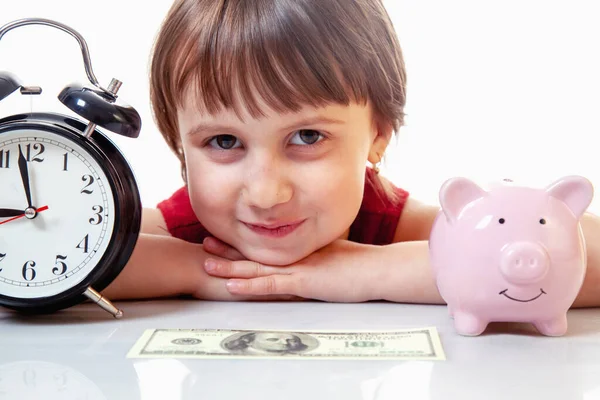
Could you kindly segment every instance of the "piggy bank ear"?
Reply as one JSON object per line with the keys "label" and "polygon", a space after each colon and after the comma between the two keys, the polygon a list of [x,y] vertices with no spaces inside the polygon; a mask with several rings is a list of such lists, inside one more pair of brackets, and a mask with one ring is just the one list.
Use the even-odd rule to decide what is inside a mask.
{"label": "piggy bank ear", "polygon": [[471,180],[461,177],[458,177],[447,180],[440,189],[439,198],[442,210],[451,223],[455,222],[464,207],[476,200],[486,196],[487,192]]}
{"label": "piggy bank ear", "polygon": [[592,184],[588,179],[578,176],[567,176],[558,180],[546,187],[546,192],[551,196],[563,201],[575,215],[577,218],[581,217],[592,201],[594,189]]}

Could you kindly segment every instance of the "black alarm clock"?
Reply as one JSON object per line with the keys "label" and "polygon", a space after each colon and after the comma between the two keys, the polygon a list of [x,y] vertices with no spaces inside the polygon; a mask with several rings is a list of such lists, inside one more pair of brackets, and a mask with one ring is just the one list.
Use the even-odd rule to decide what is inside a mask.
{"label": "black alarm clock", "polygon": [[[79,33],[59,22],[45,19],[30,18],[14,21],[0,27],[0,41],[9,30],[25,25],[39,24],[57,28],[76,38],[81,48],[87,76],[93,86],[69,85],[58,94],[58,100],[83,119],[52,113],[37,112],[6,116],[0,120],[0,305],[28,314],[48,313],[74,306],[89,298],[118,319],[124,314],[99,293],[118,276],[129,260],[139,235],[142,207],[136,180],[129,164],[115,144],[100,131],[99,127],[132,138],[138,137],[141,127],[141,118],[135,109],[116,100],[121,81],[113,79],[107,88],[100,86],[93,72],[86,42]],[[0,72],[0,102],[15,92],[24,95],[40,95],[42,88],[21,85],[17,77],[7,72]]]}

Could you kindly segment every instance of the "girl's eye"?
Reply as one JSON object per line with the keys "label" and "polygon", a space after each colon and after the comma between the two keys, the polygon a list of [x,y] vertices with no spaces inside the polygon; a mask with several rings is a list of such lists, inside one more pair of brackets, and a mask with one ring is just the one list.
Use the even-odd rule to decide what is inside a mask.
{"label": "girl's eye", "polygon": [[232,135],[218,135],[212,139],[208,144],[214,147],[224,150],[229,150],[235,148],[242,146],[241,145],[236,137]]}
{"label": "girl's eye", "polygon": [[290,143],[296,145],[312,145],[318,142],[324,138],[323,134],[317,131],[313,130],[300,130],[296,131]]}

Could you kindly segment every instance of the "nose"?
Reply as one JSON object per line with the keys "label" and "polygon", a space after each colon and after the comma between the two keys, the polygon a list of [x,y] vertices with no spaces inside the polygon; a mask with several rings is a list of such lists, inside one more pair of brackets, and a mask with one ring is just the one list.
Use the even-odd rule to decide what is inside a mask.
{"label": "nose", "polygon": [[286,203],[292,198],[293,192],[292,185],[284,175],[281,170],[274,165],[263,167],[257,172],[248,174],[242,193],[243,199],[249,206],[264,209],[268,209],[280,204]]}
{"label": "nose", "polygon": [[544,278],[549,268],[549,258],[547,253],[542,246],[534,243],[526,242],[511,243],[502,253],[501,258],[500,268],[503,275],[508,281],[514,284],[525,284],[534,283]]}

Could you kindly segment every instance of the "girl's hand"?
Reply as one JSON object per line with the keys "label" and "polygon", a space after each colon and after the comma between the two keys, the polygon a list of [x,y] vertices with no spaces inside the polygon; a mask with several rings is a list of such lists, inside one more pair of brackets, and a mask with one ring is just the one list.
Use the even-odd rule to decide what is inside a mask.
{"label": "girl's hand", "polygon": [[208,237],[204,239],[202,244],[204,249],[207,253],[211,253],[219,257],[227,259],[233,261],[237,261],[246,260],[246,258],[234,248],[214,237]]}
{"label": "girl's hand", "polygon": [[[178,297],[183,295],[205,300],[220,301],[279,300],[289,300],[291,296],[280,295],[272,296],[264,296],[242,295],[233,294],[226,289],[227,279],[208,275],[203,267],[206,259],[216,257],[204,249],[202,245],[188,242],[168,236],[149,234],[141,234],[132,255],[127,265],[119,275],[107,288],[102,291],[103,295],[113,300]],[[217,258],[224,262],[228,261],[223,258]]]}
{"label": "girl's hand", "polygon": [[222,259],[210,258],[205,261],[205,271],[214,277],[230,278],[227,283],[228,292],[237,295],[256,295],[261,296],[288,295],[333,302],[359,302],[377,299],[378,282],[385,277],[377,257],[378,246],[363,245],[345,240],[338,240],[291,266],[269,266],[246,260],[233,249],[222,242],[208,247]]}

